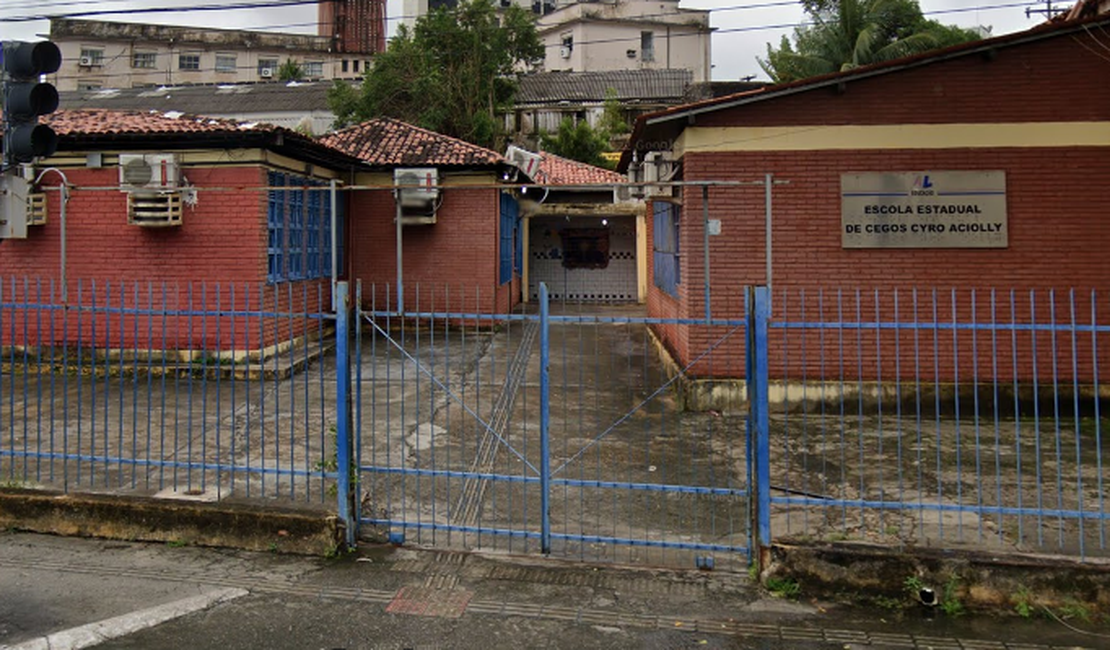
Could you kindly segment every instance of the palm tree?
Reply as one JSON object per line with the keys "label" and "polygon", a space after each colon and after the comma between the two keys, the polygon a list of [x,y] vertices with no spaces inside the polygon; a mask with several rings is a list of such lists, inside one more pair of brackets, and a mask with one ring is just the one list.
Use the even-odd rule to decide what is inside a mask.
{"label": "palm tree", "polygon": [[760,66],[777,84],[845,70],[902,57],[978,38],[976,32],[925,20],[916,0],[809,0],[804,3],[812,24],[795,30],[793,46],[785,36],[777,50],[768,45],[768,59],[759,59]]}

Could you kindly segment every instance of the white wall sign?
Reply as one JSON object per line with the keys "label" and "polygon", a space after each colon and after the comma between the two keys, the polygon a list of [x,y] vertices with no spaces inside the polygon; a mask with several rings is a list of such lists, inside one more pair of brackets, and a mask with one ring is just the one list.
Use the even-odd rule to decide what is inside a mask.
{"label": "white wall sign", "polygon": [[926,171],[897,173],[846,173],[841,175],[841,231],[843,248],[1005,248],[1008,244],[1005,173],[1001,171]]}

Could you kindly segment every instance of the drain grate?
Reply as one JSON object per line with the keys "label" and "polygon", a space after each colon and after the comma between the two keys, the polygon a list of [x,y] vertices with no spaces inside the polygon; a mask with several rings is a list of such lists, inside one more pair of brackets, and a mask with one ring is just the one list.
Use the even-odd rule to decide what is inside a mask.
{"label": "drain grate", "polygon": [[419,586],[406,586],[401,589],[386,608],[387,613],[438,617],[445,618],[460,618],[465,611],[470,600],[474,593],[464,589],[441,589]]}

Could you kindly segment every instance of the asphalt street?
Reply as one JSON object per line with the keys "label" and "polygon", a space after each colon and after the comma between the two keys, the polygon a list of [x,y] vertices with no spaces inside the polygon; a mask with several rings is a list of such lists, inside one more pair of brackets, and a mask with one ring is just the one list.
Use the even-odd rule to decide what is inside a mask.
{"label": "asphalt street", "polygon": [[974,617],[954,621],[928,617],[913,609],[902,612],[847,609],[814,600],[778,598],[757,587],[744,574],[603,567],[529,557],[496,556],[375,546],[341,558],[324,559],[202,548],[178,544],[147,544],[0,532],[0,648],[220,649],[257,648],[355,649],[454,648],[725,648],[747,650],[855,650],[865,648],[901,648],[941,650],[1036,650],[1107,647],[1105,638],[1082,635],[1048,622]]}

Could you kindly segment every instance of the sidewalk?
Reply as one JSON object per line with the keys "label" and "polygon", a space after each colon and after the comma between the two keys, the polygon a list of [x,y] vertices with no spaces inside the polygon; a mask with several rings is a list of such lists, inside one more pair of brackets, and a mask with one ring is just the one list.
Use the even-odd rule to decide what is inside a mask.
{"label": "sidewalk", "polygon": [[[533,558],[484,556],[386,547],[364,548],[356,555],[331,560],[160,544],[139,544],[9,533],[0,533],[0,645],[31,644],[49,634],[105,620],[95,631],[106,639],[103,648],[480,648],[735,648],[769,650],[853,650],[861,648],[905,648],[941,650],[1036,650],[1105,647],[1106,639],[1076,634],[1047,619],[926,618],[921,611],[857,611],[805,600],[795,602],[769,596],[741,574],[599,567]],[[147,629],[135,621],[168,620]]]}

